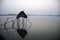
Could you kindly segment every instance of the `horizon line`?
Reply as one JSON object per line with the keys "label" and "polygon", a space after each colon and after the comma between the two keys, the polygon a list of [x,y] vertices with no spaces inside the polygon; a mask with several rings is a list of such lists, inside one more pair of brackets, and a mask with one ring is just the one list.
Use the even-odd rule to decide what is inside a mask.
{"label": "horizon line", "polygon": [[[47,15],[42,15],[30,14],[25,14],[28,16],[60,16],[60,15],[49,15],[51,14]],[[0,14],[0,16],[16,16],[18,14]]]}

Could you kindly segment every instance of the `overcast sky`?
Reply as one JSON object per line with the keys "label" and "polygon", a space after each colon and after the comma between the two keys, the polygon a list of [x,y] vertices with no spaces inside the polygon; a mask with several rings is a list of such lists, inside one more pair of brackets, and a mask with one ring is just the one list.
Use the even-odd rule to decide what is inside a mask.
{"label": "overcast sky", "polygon": [[59,14],[59,1],[57,0],[0,0],[0,14],[3,13],[11,14],[9,13],[17,14],[22,10],[24,10],[26,14],[34,14],[38,15],[41,14],[39,15],[45,14],[43,15],[48,14],[56,15]]}

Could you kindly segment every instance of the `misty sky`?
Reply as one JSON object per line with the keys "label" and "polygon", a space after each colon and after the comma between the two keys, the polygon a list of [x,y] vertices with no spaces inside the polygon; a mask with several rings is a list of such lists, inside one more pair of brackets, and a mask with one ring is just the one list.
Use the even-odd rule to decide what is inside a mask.
{"label": "misty sky", "polygon": [[12,13],[13,14],[17,14],[22,10],[24,10],[26,14],[30,14],[43,15],[48,15],[46,14],[50,15],[48,14],[54,15],[58,15],[59,13],[59,3],[60,1],[58,0],[0,0],[0,14],[3,13],[4,14],[8,14]]}

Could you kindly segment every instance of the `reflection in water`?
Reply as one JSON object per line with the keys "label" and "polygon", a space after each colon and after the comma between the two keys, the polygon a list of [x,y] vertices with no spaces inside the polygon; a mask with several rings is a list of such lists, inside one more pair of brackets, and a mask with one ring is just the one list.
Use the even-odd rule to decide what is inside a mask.
{"label": "reflection in water", "polygon": [[[58,40],[59,32],[60,28],[59,30],[60,24],[59,26],[60,22],[60,16],[28,16],[28,18],[32,23],[32,25],[29,31],[28,30],[28,34],[26,36],[24,40],[29,40],[27,39],[32,40],[45,40],[43,39],[50,40]],[[3,35],[6,40],[20,40],[21,38],[18,34],[15,29],[9,29],[8,30],[10,34],[9,37],[5,30],[3,30],[1,31],[0,29],[0,34]],[[7,17],[16,17],[14,16],[0,16],[0,22],[1,24],[4,23]],[[11,23],[7,25],[9,27],[7,28],[11,28]],[[27,28],[29,24],[27,21]],[[0,28],[4,28],[2,27],[0,27]],[[16,28],[16,23],[15,26]],[[11,18],[10,20],[12,20]]]}

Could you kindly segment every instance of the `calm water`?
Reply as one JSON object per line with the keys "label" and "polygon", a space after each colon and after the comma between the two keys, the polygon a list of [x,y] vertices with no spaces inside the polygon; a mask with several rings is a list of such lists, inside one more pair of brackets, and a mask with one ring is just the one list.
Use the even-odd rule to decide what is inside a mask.
{"label": "calm water", "polygon": [[[60,30],[59,26],[60,28],[60,16],[28,16],[28,19],[31,21],[32,25],[28,33],[24,39],[25,40],[55,40],[56,39],[57,40],[59,36]],[[9,36],[5,30],[0,30],[0,35],[3,35],[4,36],[6,40],[21,40],[21,38],[18,33],[17,33],[15,29],[8,29],[8,30],[10,34]],[[16,17],[14,16],[0,16],[0,24],[3,24],[6,20],[7,17]],[[9,27],[11,27],[11,24],[6,25]],[[9,20],[15,19],[16,18],[13,18]],[[2,27],[0,26],[0,28],[4,28]],[[28,25],[28,24],[27,23],[27,25]]]}

